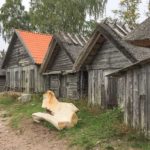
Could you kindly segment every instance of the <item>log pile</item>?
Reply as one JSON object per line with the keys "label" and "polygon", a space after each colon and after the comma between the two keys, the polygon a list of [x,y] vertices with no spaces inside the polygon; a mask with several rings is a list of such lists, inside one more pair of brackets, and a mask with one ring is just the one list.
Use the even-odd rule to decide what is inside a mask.
{"label": "log pile", "polygon": [[46,112],[39,112],[32,114],[33,120],[38,123],[43,120],[45,120],[52,124],[53,125],[59,130],[61,130],[65,128],[69,128],[73,127],[77,124],[78,120],[78,116],[76,114],[77,110],[78,112],[79,110],[76,106],[71,103],[59,102],[56,97],[54,93],[50,90],[43,94],[43,99],[42,108],[45,108],[46,110]]}

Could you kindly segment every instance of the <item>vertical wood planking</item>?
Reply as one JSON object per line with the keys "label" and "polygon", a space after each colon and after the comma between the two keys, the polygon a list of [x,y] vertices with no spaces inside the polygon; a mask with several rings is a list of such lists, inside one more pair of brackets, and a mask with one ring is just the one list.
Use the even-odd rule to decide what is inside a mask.
{"label": "vertical wood planking", "polygon": [[137,69],[136,68],[133,72],[133,127],[138,128],[139,128],[139,70]]}

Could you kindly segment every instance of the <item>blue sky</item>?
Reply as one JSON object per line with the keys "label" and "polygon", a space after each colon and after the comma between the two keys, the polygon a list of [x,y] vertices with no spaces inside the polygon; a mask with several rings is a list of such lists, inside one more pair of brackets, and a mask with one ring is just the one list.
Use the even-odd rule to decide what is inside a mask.
{"label": "blue sky", "polygon": [[[106,12],[104,16],[105,17],[109,17],[110,15],[113,19],[114,15],[111,11],[119,8],[119,1],[121,0],[108,0],[107,6],[106,8]],[[149,0],[141,0],[142,2],[139,9],[140,11],[141,16],[139,20],[139,22],[141,22],[147,17],[145,16],[147,9],[147,5]],[[6,44],[5,42],[0,35],[0,50],[6,49],[4,50],[6,50],[8,46],[7,42]],[[29,1],[31,0],[23,0],[23,5],[25,5],[27,11],[29,8]],[[5,1],[6,0],[0,0],[0,8],[2,5]]]}

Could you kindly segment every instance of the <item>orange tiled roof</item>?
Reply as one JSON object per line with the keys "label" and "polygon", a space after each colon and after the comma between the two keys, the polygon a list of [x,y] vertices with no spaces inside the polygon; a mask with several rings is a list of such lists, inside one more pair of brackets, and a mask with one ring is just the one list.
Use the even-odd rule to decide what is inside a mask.
{"label": "orange tiled roof", "polygon": [[17,29],[16,31],[19,36],[27,49],[29,53],[32,57],[35,63],[38,64],[42,64],[43,61],[46,53],[48,49],[49,43],[50,43],[52,39],[52,35],[37,33],[35,33],[27,31],[19,30]]}

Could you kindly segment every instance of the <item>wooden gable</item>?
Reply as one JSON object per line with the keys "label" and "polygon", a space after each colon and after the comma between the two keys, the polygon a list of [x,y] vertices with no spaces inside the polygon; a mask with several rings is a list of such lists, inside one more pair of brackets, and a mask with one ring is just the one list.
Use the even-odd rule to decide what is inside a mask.
{"label": "wooden gable", "polygon": [[70,58],[66,52],[62,47],[60,47],[58,43],[57,44],[54,49],[54,51],[51,58],[48,63],[46,70],[46,72],[53,71],[61,71],[72,70],[73,63],[72,62]]}
{"label": "wooden gable", "polygon": [[97,69],[116,69],[124,67],[122,66],[126,66],[130,64],[131,64],[131,63],[123,53],[122,53],[109,41],[105,41],[105,42],[101,48],[100,46],[97,50],[97,53],[93,59],[92,63],[89,65],[92,65],[92,68]]}
{"label": "wooden gable", "polygon": [[27,51],[24,47],[20,40],[15,33],[13,36],[13,38],[11,42],[6,56],[5,61],[3,65],[4,68],[7,68],[15,66],[19,66],[31,64],[33,63],[32,59],[29,55]]}

